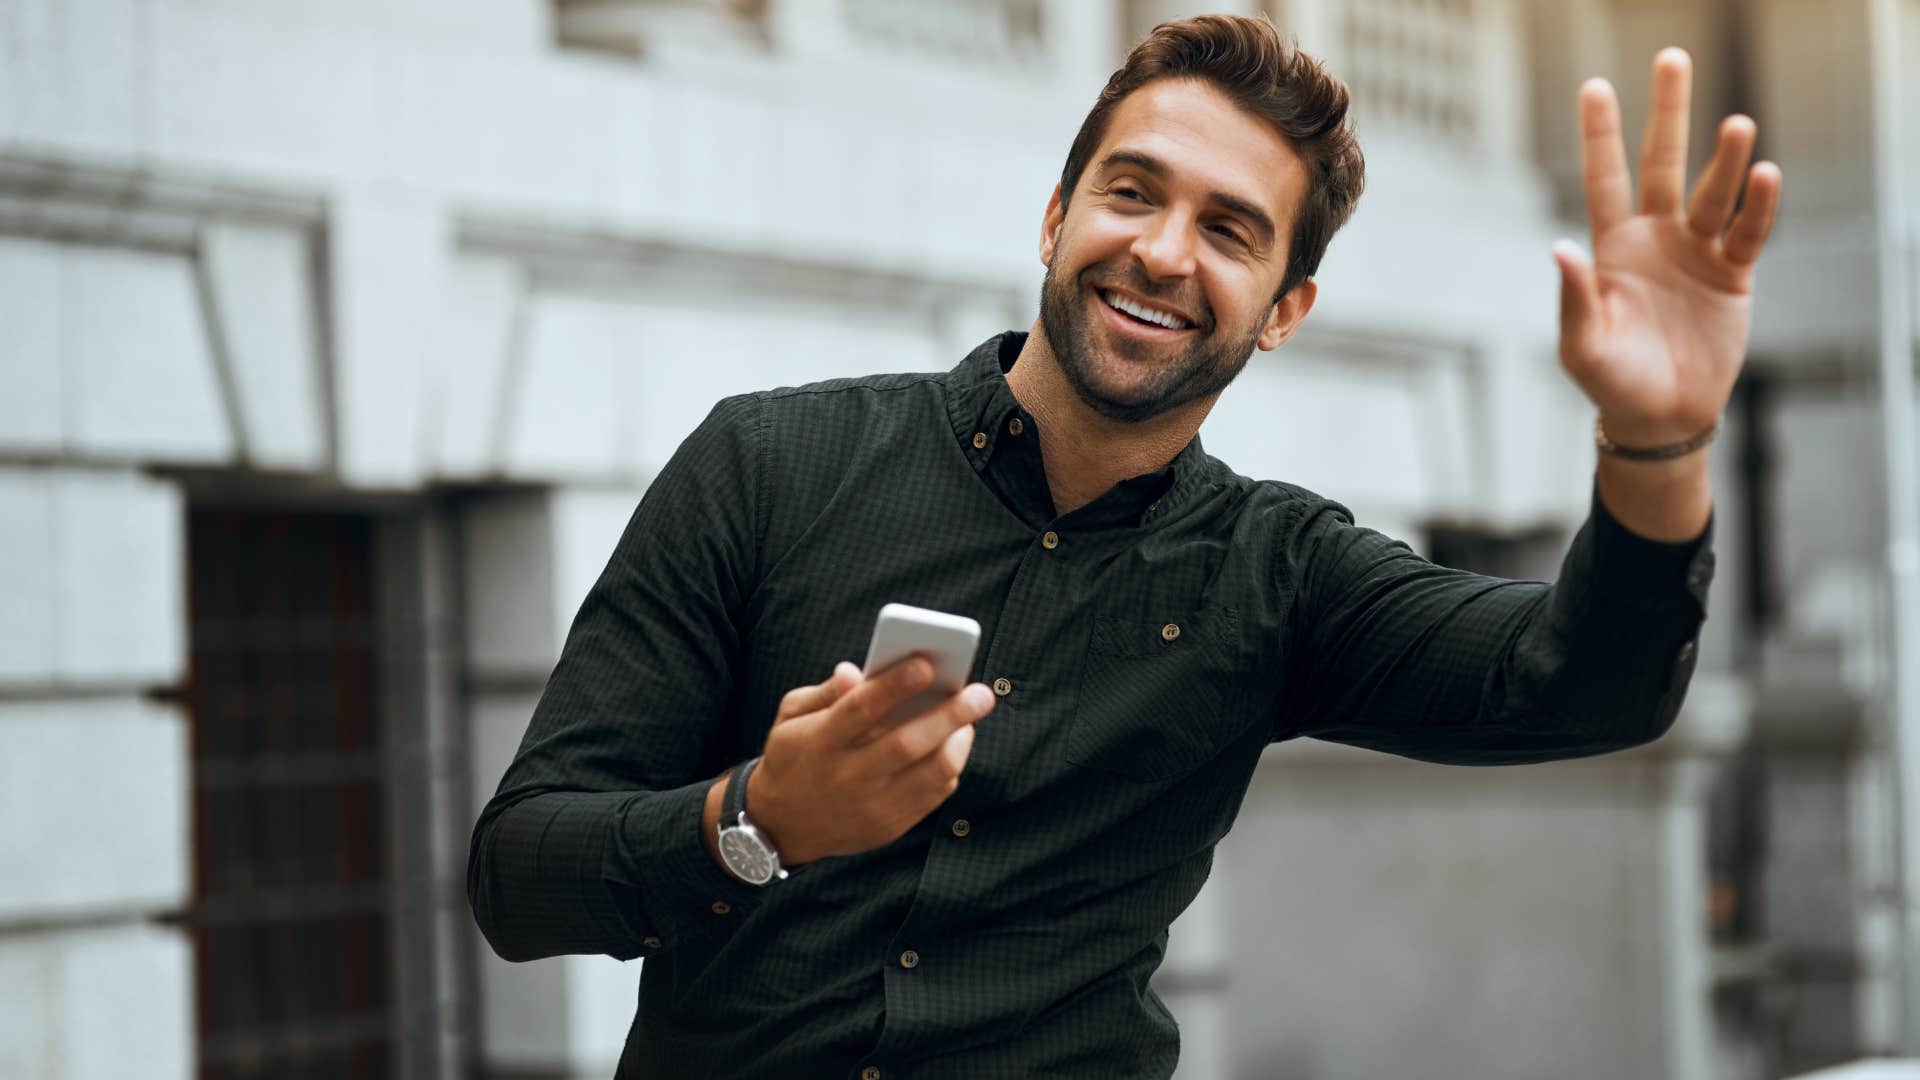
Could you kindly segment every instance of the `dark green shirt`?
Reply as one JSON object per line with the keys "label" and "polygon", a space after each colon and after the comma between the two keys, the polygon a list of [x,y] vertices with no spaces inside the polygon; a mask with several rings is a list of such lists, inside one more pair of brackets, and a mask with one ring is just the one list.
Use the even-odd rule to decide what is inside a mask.
{"label": "dark green shirt", "polygon": [[[1133,1078],[1170,1076],[1180,1047],[1176,1021],[1148,984],[1168,945],[1168,926],[1200,890],[1267,743],[1308,735],[1432,761],[1488,765],[1587,756],[1651,741],[1671,726],[1689,680],[1712,566],[1710,534],[1678,545],[1646,541],[1612,520],[1596,496],[1553,586],[1444,569],[1354,520],[1343,505],[1291,484],[1240,477],[1192,441],[1164,470],[1125,481],[1081,509],[1055,515],[1039,452],[1039,428],[1005,383],[1025,335],[991,338],[949,373],[868,376],[722,400],[654,480],[578,613],[519,750],[473,831],[468,887],[477,922],[497,954],[514,962],[573,952],[647,958],[620,1077]],[[972,677],[1001,689],[954,795],[900,839],[872,852],[811,862],[763,888],[740,884],[709,859],[697,830],[708,785],[722,770],[760,752],[782,694],[863,657],[877,609],[891,600],[972,616],[984,630]]]}

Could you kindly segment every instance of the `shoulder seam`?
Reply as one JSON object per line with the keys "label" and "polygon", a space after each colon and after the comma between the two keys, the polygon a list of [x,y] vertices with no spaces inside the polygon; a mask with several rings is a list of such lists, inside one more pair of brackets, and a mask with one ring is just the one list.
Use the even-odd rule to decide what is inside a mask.
{"label": "shoulder seam", "polygon": [[904,375],[918,376],[896,385],[878,386],[858,381],[851,381],[839,386],[802,386],[771,389],[761,392],[769,399],[803,396],[827,395],[859,390],[875,392],[889,392],[915,388],[926,383],[943,379],[945,373],[900,373]]}

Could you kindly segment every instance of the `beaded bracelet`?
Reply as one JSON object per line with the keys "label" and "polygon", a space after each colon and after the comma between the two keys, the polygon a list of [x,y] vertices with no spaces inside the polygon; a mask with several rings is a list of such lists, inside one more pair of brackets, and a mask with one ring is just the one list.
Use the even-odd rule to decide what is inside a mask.
{"label": "beaded bracelet", "polygon": [[1683,441],[1660,446],[1639,448],[1621,446],[1608,439],[1600,419],[1596,416],[1595,427],[1595,440],[1597,448],[1604,453],[1630,460],[1665,460],[1685,455],[1711,442],[1721,426],[1721,420],[1717,419],[1706,431]]}

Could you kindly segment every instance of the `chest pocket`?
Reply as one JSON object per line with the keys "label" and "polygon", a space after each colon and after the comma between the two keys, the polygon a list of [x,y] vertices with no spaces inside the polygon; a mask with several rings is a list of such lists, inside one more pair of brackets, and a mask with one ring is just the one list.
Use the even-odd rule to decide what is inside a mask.
{"label": "chest pocket", "polygon": [[1254,659],[1245,645],[1237,612],[1230,608],[1209,608],[1181,617],[1153,621],[1096,615],[1067,739],[1066,755],[1073,764],[1143,781],[1167,779],[1188,772],[1212,758],[1244,732],[1257,714],[1250,706],[1249,675]]}

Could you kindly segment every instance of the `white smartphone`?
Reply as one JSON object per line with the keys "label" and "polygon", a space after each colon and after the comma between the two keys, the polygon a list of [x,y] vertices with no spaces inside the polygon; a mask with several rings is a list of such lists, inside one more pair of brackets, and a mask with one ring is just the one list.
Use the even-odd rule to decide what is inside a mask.
{"label": "white smartphone", "polygon": [[899,603],[888,603],[879,611],[862,673],[869,678],[916,653],[925,653],[934,666],[934,682],[892,711],[880,725],[881,729],[924,713],[966,685],[981,634],[979,623],[972,618]]}

